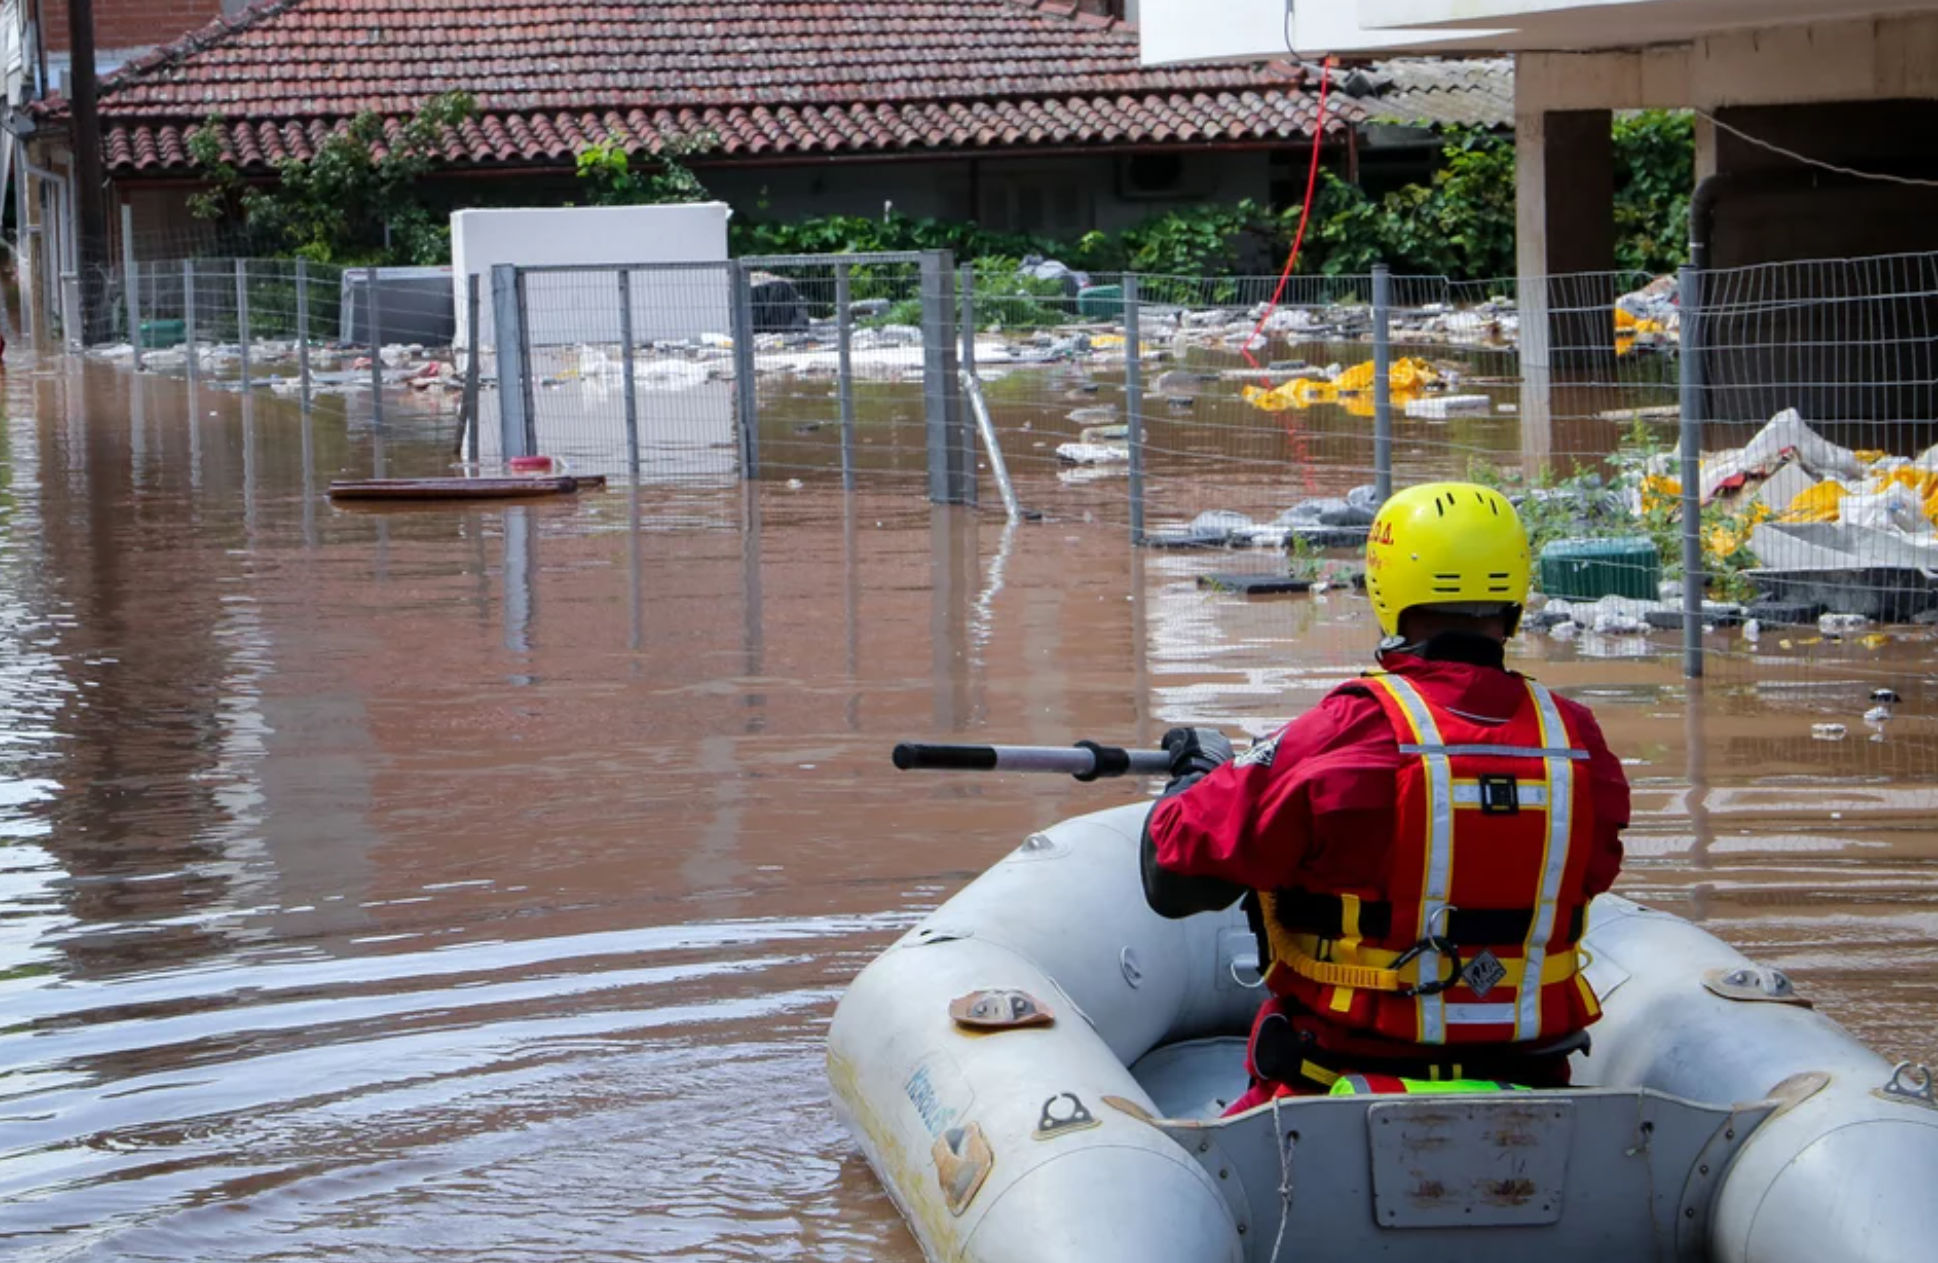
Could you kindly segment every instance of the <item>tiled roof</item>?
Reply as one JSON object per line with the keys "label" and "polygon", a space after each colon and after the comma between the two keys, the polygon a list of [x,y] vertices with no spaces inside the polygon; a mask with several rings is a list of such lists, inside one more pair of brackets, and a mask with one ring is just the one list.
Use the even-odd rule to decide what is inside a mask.
{"label": "tiled roof", "polygon": [[[213,114],[224,118],[235,159],[246,168],[308,153],[320,137],[363,110],[397,122],[436,94],[462,89],[478,99],[479,118],[445,139],[453,163],[556,165],[586,143],[609,136],[651,150],[663,131],[712,131],[724,157],[1216,141],[1266,143],[1311,135],[1315,95],[1292,65],[1143,68],[1134,28],[1048,0],[487,0],[266,0],[127,65],[102,83],[104,142],[111,172],[177,170],[187,165],[182,136]],[[1337,97],[1329,129],[1361,117],[1351,102]]]}
{"label": "tiled roof", "polygon": [[1510,129],[1514,124],[1514,73],[1513,58],[1443,59],[1439,58],[1395,58],[1347,74],[1340,85],[1374,121],[1445,126],[1469,126]]}

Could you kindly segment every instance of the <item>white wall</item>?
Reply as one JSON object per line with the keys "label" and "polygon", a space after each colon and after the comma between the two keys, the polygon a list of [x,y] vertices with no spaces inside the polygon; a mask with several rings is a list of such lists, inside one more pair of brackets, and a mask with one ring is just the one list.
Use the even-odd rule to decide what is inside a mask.
{"label": "white wall", "polygon": [[1404,50],[1425,47],[1456,49],[1477,44],[1483,47],[1504,33],[1496,30],[1457,30],[1369,29],[1362,24],[1353,0],[1142,0],[1138,17],[1142,63],[1149,65],[1211,61],[1248,61],[1288,57],[1293,49],[1302,56],[1351,51]]}
{"label": "white wall", "polygon": [[1215,18],[1208,21],[1206,0],[1141,0],[1139,14],[1141,60],[1147,65],[1226,59],[1256,60],[1262,56],[1283,55],[1286,51],[1287,0],[1217,0]]}
{"label": "white wall", "polygon": [[[452,264],[460,344],[469,345],[465,277],[480,275],[481,346],[496,347],[489,274],[494,264],[533,265],[725,262],[729,209],[723,202],[665,206],[462,210],[451,215]],[[633,329],[635,341],[679,339],[729,331],[728,286],[724,269],[640,272],[633,277]],[[528,327],[533,346],[619,340],[617,286],[610,273],[581,273],[527,275]]]}

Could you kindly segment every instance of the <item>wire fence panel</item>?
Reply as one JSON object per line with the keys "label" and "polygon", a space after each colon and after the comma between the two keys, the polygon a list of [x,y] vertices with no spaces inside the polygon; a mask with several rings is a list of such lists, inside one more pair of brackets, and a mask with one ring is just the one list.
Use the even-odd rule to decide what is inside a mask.
{"label": "wire fence panel", "polygon": [[[1748,602],[1744,626],[1713,638],[1708,651],[1736,669],[1766,670],[1773,659],[1805,660],[1811,682],[1836,690],[1855,715],[1869,700],[1865,680],[1901,688],[1905,671],[1929,651],[1928,625],[1938,617],[1938,302],[1938,255],[1903,255],[1865,259],[1787,263],[1703,272],[1694,367],[1705,451],[1699,485],[1711,589]],[[1836,740],[1859,727],[1833,723],[1823,736]]]}
{"label": "wire fence panel", "polygon": [[[920,480],[928,471],[927,348],[951,336],[952,329],[918,255],[883,254],[864,256],[778,256],[745,258],[759,421],[759,443],[763,473],[802,480]],[[954,385],[942,382],[940,388],[953,397]]]}
{"label": "wire fence panel", "polygon": [[[526,354],[536,453],[564,460],[571,471],[628,477],[634,464],[628,435],[636,436],[638,477],[645,482],[728,480],[738,475],[731,265],[723,264],[528,268],[520,273],[525,318],[520,332]],[[480,456],[490,466],[506,454],[499,422],[501,395],[510,385],[500,381],[481,398]],[[483,335],[501,343],[508,331],[493,329]],[[495,382],[496,362],[487,355],[485,366]]]}
{"label": "wire fence panel", "polygon": [[[1769,633],[1853,669],[1889,659],[1911,621],[1938,617],[1938,255],[1790,263],[1667,277],[1614,272],[1470,282],[1418,276],[1224,277],[1081,274],[1055,263],[986,260],[958,270],[946,253],[760,257],[714,263],[518,269],[501,308],[482,277],[477,461],[491,469],[521,449],[563,458],[571,468],[652,483],[752,478],[898,487],[937,501],[975,501],[994,467],[961,384],[972,373],[1021,508],[1052,519],[1110,523],[1154,548],[1230,551],[1218,567],[1242,575],[1347,578],[1385,486],[1466,477],[1498,486],[1516,501],[1532,535],[1538,603],[1528,629],[1615,656],[1637,651],[1633,636],[1694,631],[1687,649],[1756,661],[1770,653]],[[465,387],[455,289],[442,269],[356,270],[270,259],[151,259],[103,274],[110,354],[131,355],[138,334],[144,368],[275,390],[424,399],[428,416],[454,414]],[[509,389],[529,399],[529,428],[507,446],[502,419]],[[499,384],[499,362],[514,336],[524,376]],[[1684,514],[1683,436],[1701,515]]]}

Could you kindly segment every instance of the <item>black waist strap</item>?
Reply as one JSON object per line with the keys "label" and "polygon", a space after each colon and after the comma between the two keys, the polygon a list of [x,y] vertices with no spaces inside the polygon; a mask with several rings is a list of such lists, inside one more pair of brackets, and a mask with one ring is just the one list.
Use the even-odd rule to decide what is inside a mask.
{"label": "black waist strap", "polygon": [[[1453,909],[1447,914],[1444,927],[1436,926],[1435,931],[1458,945],[1475,947],[1525,942],[1533,915],[1533,909]],[[1287,888],[1275,892],[1276,920],[1287,929],[1332,938],[1344,937],[1343,900],[1339,896]],[[1392,905],[1386,901],[1361,901],[1358,920],[1358,937],[1368,940],[1389,940],[1392,928]],[[1577,907],[1565,934],[1565,942],[1579,941],[1583,928],[1583,909]]]}

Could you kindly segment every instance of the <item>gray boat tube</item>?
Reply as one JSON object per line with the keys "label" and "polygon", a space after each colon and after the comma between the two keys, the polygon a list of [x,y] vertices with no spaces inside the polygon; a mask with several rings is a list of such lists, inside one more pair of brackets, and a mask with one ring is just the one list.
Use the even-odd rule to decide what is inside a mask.
{"label": "gray boat tube", "polygon": [[[1129,1068],[1155,1049],[1244,1030],[1258,1001],[1253,940],[1237,912],[1166,921],[1145,908],[1135,856],[1147,802],[1068,820],[1034,836],[916,926],[863,971],[837,1006],[826,1048],[834,1106],[931,1260],[967,1263],[1240,1263],[1268,1258],[1273,1223],[1245,1223],[1221,1188],[1219,1165],[1136,1115],[1160,1112]],[[1938,1101],[1913,1071],[1901,1073],[1827,1018],[1798,1003],[1787,982],[1687,921],[1606,895],[1593,904],[1584,941],[1604,1016],[1574,1074],[1581,1088],[1641,1089],[1719,1106],[1765,1101],[1744,1115],[1753,1131],[1722,1149],[1727,1167],[1688,1176],[1705,1201],[1685,1211],[1708,1232],[1690,1243],[1718,1263],[1910,1263],[1938,1256]],[[951,1001],[990,989],[1023,992],[1054,1015],[1052,1023],[989,1031],[969,1030],[950,1017]],[[1385,1257],[1445,1260],[1444,1233],[1386,1241]],[[1229,1040],[1198,1049],[1239,1058]],[[1336,1214],[1366,1216],[1367,1208],[1340,1204]]]}
{"label": "gray boat tube", "polygon": [[1712,1257],[1720,1263],[1904,1263],[1938,1257],[1938,1104],[1912,1073],[1901,1073],[1839,1026],[1803,1005],[1780,973],[1765,968],[1689,922],[1606,895],[1593,905],[1586,942],[1593,959],[1587,974],[1604,1007],[1604,1017],[1592,1030],[1594,1049],[1574,1070],[1577,1084],[1655,1089],[1695,1100],[1727,1103],[1777,1095],[1795,1101],[1756,1128],[1730,1164],[1710,1213]]}
{"label": "gray boat tube", "polygon": [[[1019,1263],[1108,1259],[1131,1263],[1233,1263],[1244,1258],[1240,1237],[1212,1176],[1163,1133],[1105,1102],[1109,1096],[1155,1113],[1155,1106],[1127,1067],[1158,1044],[1243,1027],[1259,1000],[1237,967],[1256,953],[1248,933],[1215,916],[1168,922],[1147,911],[1134,856],[1146,804],[1066,821],[1034,836],[928,917],[865,969],[841,1000],[829,1030],[828,1069],[836,1108],[931,1260]],[[984,989],[1019,989],[1052,1011],[1053,1025],[984,1032],[960,1028],[948,1013],[952,999]]]}

